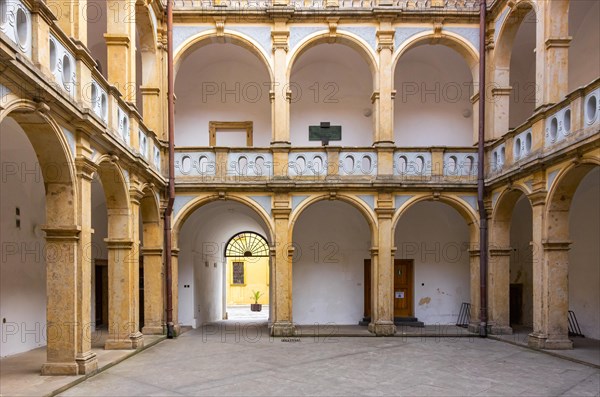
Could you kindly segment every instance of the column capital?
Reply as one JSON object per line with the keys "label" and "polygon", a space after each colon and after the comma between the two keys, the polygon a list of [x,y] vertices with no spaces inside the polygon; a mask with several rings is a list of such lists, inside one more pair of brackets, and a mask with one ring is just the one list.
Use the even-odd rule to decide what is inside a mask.
{"label": "column capital", "polygon": [[542,243],[543,247],[545,251],[566,251],[570,250],[570,246],[572,243],[572,241],[564,240],[544,240]]}
{"label": "column capital", "polygon": [[72,225],[59,227],[55,227],[47,225],[44,225],[42,228],[46,235],[46,240],[61,241],[78,241],[81,231],[81,227],[77,225]]}
{"label": "column capital", "polygon": [[108,250],[125,249],[130,249],[133,245],[133,241],[129,239],[116,239],[106,238],[104,240],[107,245]]}
{"label": "column capital", "polygon": [[532,206],[537,206],[546,204],[547,192],[548,191],[542,190],[539,191],[537,191],[530,193],[532,194],[527,195],[530,201]]}
{"label": "column capital", "polygon": [[508,86],[504,87],[496,87],[492,88],[491,92],[494,97],[499,96],[510,96],[511,93],[513,89],[512,86]]}
{"label": "column capital", "polygon": [[380,52],[384,50],[388,50],[393,53],[394,49],[394,38],[395,30],[390,30],[384,29],[382,30],[377,30],[376,35],[378,40],[377,51]]}
{"label": "column capital", "polygon": [[546,39],[545,43],[545,47],[546,49],[555,48],[568,48],[572,39],[571,35],[566,37],[550,37]]}
{"label": "column capital", "polygon": [[282,50],[288,52],[289,48],[288,41],[290,32],[287,30],[275,30],[271,32],[272,44],[272,50],[274,54],[277,50]]}
{"label": "column capital", "polygon": [[163,248],[161,247],[142,247],[141,250],[141,254],[144,256],[162,256],[163,252]]}
{"label": "column capital", "polygon": [[277,208],[272,208],[271,211],[272,214],[275,219],[288,219],[291,212],[291,208],[288,207],[280,208],[275,207]]}
{"label": "column capital", "polygon": [[179,255],[180,249],[176,247],[173,247],[171,250],[171,255],[175,257],[178,257]]}
{"label": "column capital", "polygon": [[128,48],[129,48],[130,44],[130,39],[128,35],[127,34],[111,33],[104,33],[104,35],[105,41],[107,46],[124,46]]}
{"label": "column capital", "polygon": [[490,256],[493,257],[510,256],[513,250],[509,247],[506,248],[490,248],[489,251]]}
{"label": "column capital", "polygon": [[370,252],[372,256],[375,255],[379,255],[379,248],[378,246],[374,246],[370,248]]}
{"label": "column capital", "polygon": [[77,169],[77,175],[86,180],[90,181],[94,179],[94,174],[98,168],[97,164],[90,159],[82,156],[78,156],[75,161],[76,171]]}

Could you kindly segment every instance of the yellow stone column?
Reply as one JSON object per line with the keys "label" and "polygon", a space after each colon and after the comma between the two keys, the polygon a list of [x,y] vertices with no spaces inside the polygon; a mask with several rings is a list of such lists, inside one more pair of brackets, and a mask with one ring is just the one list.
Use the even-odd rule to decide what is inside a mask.
{"label": "yellow stone column", "polygon": [[509,310],[510,269],[510,256],[512,251],[510,247],[496,247],[491,244],[489,252],[490,254],[489,260],[488,277],[488,309],[490,330],[492,334],[512,334],[512,328],[510,327]]}
{"label": "yellow stone column", "polygon": [[57,24],[66,35],[82,42],[83,44],[87,45],[87,0],[68,1],[60,0],[48,0],[46,3],[49,8],[57,18]]}
{"label": "yellow stone column", "polygon": [[290,336],[294,334],[295,329],[292,319],[292,260],[293,248],[291,244],[291,237],[289,234],[289,216],[291,212],[289,193],[276,193],[272,212],[275,222],[275,257],[272,265],[272,279],[274,296],[272,298],[272,302],[274,306],[271,329],[272,336]]}
{"label": "yellow stone column", "polygon": [[563,99],[568,92],[568,50],[571,38],[568,34],[568,1],[561,1],[546,0],[537,2],[536,47],[536,82],[540,90],[536,98],[536,107],[556,103]]}
{"label": "yellow stone column", "polygon": [[105,344],[105,350],[128,349],[136,349],[143,346],[143,335],[139,332],[136,320],[137,304],[137,297],[133,296],[134,288],[132,284],[139,282],[134,277],[133,267],[134,263],[132,256],[138,255],[133,251],[134,243],[131,239],[113,239],[107,238],[106,242],[108,250],[109,296],[109,336]]}
{"label": "yellow stone column", "polygon": [[480,306],[481,308],[480,299],[480,253],[479,246],[471,242],[471,249],[469,250],[470,266],[470,298],[471,302],[470,319],[468,329],[470,332],[479,333],[480,323]]}
{"label": "yellow stone column", "polygon": [[172,316],[174,327],[175,335],[179,335],[180,331],[180,325],[178,319],[178,256],[180,251],[179,248],[173,247],[171,251],[172,253],[172,305],[173,309]]}
{"label": "yellow stone column", "polygon": [[372,274],[371,298],[372,304],[372,317],[371,322],[368,327],[369,331],[379,336],[387,336],[395,334],[396,330],[394,323],[393,297],[394,295],[394,253],[392,227],[392,219],[394,212],[393,196],[388,193],[380,193],[378,198],[376,211],[377,217],[377,222],[374,233],[377,245],[372,250],[371,268]]}
{"label": "yellow stone column", "polygon": [[91,350],[91,342],[92,338],[91,331],[92,320],[91,315],[91,291],[93,266],[92,261],[92,232],[91,185],[96,169],[96,165],[90,158],[92,154],[88,137],[82,130],[78,130],[77,147],[79,156],[76,160],[77,176],[79,194],[78,207],[79,222],[81,227],[77,260],[78,264],[78,299],[77,314],[78,334],[82,336],[78,339],[76,360],[79,368],[79,374],[86,374],[95,371],[98,365],[96,355]]}
{"label": "yellow stone column", "polygon": [[136,69],[135,46],[135,12],[130,12],[135,9],[135,0],[107,0],[107,33],[104,35],[107,48],[108,69],[107,73],[108,81],[119,89],[125,100],[132,103],[136,103]]}
{"label": "yellow stone column", "polygon": [[545,313],[543,317],[547,319],[543,332],[547,336],[542,347],[546,349],[555,349],[560,350],[573,348],[573,342],[569,340],[568,329],[569,289],[568,274],[570,241],[549,241],[547,240],[543,242],[544,270],[547,276],[547,298],[545,307],[543,309]]}
{"label": "yellow stone column", "polygon": [[164,333],[165,320],[164,317],[164,307],[165,297],[164,292],[165,288],[164,284],[163,247],[143,247],[142,249],[144,276],[144,325],[142,329],[142,334],[160,335]]}
{"label": "yellow stone column", "polygon": [[543,348],[547,337],[547,313],[544,309],[547,305],[547,269],[544,265],[543,248],[543,240],[545,224],[544,220],[546,197],[546,192],[543,185],[538,181],[534,180],[534,192],[528,196],[532,206],[532,267],[533,297],[533,332],[529,335],[528,344],[534,347]]}
{"label": "yellow stone column", "polygon": [[272,146],[288,146],[290,143],[289,122],[290,102],[291,91],[289,90],[287,72],[287,56],[288,48],[289,30],[287,26],[287,18],[275,18],[273,29],[271,33],[272,39],[273,62],[274,68],[274,79],[271,93],[272,113]]}
{"label": "yellow stone column", "polygon": [[[373,98],[376,103],[375,128],[375,132],[374,143],[376,147],[381,146],[394,146],[394,129],[393,125],[394,113],[394,102],[395,92],[393,88],[393,81],[392,56],[394,49],[394,29],[392,28],[391,19],[384,19],[380,21],[379,29],[377,32],[378,45],[377,49],[379,56],[379,68],[377,71],[375,93]],[[391,169],[380,162],[380,166]]]}
{"label": "yellow stone column", "polygon": [[77,323],[77,301],[78,297],[77,262],[79,238],[81,230],[77,225],[70,228],[44,228],[46,235],[45,256],[46,268],[47,302],[46,317],[47,321],[46,332],[47,345],[46,350],[47,359],[41,370],[42,375],[78,375],[79,367],[76,360],[78,340]]}
{"label": "yellow stone column", "polygon": [[491,92],[492,96],[492,103],[487,106],[492,106],[493,112],[493,128],[491,136],[488,138],[494,139],[498,139],[508,132],[509,128],[509,117],[510,95],[512,91],[512,87],[508,86],[496,87],[492,88]]}

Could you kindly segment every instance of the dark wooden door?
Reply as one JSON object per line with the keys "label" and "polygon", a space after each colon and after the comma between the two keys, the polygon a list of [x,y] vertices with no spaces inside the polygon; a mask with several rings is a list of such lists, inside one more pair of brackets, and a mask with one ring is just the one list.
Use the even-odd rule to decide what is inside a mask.
{"label": "dark wooden door", "polygon": [[413,260],[397,259],[394,262],[394,317],[413,317]]}
{"label": "dark wooden door", "polygon": [[511,325],[515,324],[518,325],[522,324],[522,319],[523,313],[522,309],[523,305],[523,284],[510,284],[509,306],[510,312],[509,316]]}

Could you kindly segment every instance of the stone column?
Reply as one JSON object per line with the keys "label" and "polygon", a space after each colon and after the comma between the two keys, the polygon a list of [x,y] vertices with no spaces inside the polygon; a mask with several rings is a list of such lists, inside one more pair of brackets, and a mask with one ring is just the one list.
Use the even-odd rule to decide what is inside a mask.
{"label": "stone column", "polygon": [[79,242],[80,228],[75,226],[71,228],[43,228],[46,233],[45,259],[46,263],[47,303],[46,315],[47,319],[46,337],[47,341],[47,359],[41,370],[42,375],[76,375],[80,372],[76,360],[78,340],[77,323],[77,300],[78,296],[77,269],[76,259],[78,254],[77,250]]}
{"label": "stone column", "polygon": [[287,65],[287,59],[289,32],[287,25],[287,18],[276,18],[271,35],[272,37],[272,44],[274,71],[274,79],[271,93],[270,94],[272,106],[272,145],[281,145],[285,146],[290,144],[289,122],[290,102],[291,93],[288,86]]}
{"label": "stone column", "polygon": [[144,324],[141,332],[146,335],[162,335],[164,330],[164,303],[165,299],[164,290],[164,277],[163,254],[162,247],[143,247],[142,249],[144,276]]}
{"label": "stone column", "polygon": [[379,31],[377,30],[379,62],[379,68],[377,76],[377,83],[378,87],[374,91],[379,94],[374,94],[373,98],[376,103],[375,126],[375,132],[374,143],[376,147],[381,146],[394,146],[394,126],[393,128],[394,108],[393,103],[395,92],[393,89],[393,79],[392,56],[394,49],[394,29],[392,28],[391,19],[384,19],[380,21]]}
{"label": "stone column", "polygon": [[160,89],[157,87],[150,87],[144,86],[140,88],[140,90],[142,96],[144,123],[149,129],[156,132],[161,130],[161,116],[163,115],[161,105]]}
{"label": "stone column", "polygon": [[568,329],[569,291],[568,274],[570,241],[543,241],[543,264],[547,279],[547,298],[545,307],[543,307],[544,312],[544,316],[547,320],[545,325],[544,334],[547,336],[542,347],[546,349],[573,349],[573,342],[569,340]]}
{"label": "stone column", "polygon": [[494,119],[493,117],[493,129],[491,138],[496,139],[501,137],[509,131],[509,118],[510,96],[513,87],[507,86],[503,87],[494,87],[492,90],[492,102]]}
{"label": "stone column", "polygon": [[295,329],[292,319],[292,260],[293,248],[291,244],[291,236],[289,236],[289,216],[291,212],[289,193],[276,193],[272,212],[275,222],[275,255],[272,272],[273,293],[272,300],[274,306],[271,330],[272,336],[290,336],[294,334]]}
{"label": "stone column", "polygon": [[510,272],[510,263],[511,247],[494,247],[489,250],[490,256],[488,272],[488,303],[490,332],[497,335],[508,334],[512,334],[512,328],[510,327],[509,310]]}
{"label": "stone column", "polygon": [[130,12],[135,9],[135,0],[107,0],[107,33],[104,35],[107,47],[108,70],[107,73],[108,81],[119,89],[126,101],[133,103],[136,101],[136,77],[135,38],[135,12]]}
{"label": "stone column", "polygon": [[472,247],[469,251],[470,259],[470,297],[471,301],[470,320],[468,328],[469,332],[479,333],[480,321],[480,250],[478,249],[479,245],[478,244],[476,249],[473,243]]}
{"label": "stone column", "polygon": [[172,316],[174,327],[175,335],[179,335],[180,331],[180,325],[178,319],[178,256],[180,251],[179,248],[173,247],[171,251],[172,255],[171,263],[172,269],[172,281],[171,285],[172,291]]}
{"label": "stone column", "polygon": [[87,374],[96,370],[98,365],[96,355],[91,350],[91,323],[96,320],[91,319],[91,291],[93,266],[91,249],[92,245],[91,185],[96,167],[95,163],[89,159],[91,152],[88,138],[83,131],[78,131],[78,141],[77,148],[80,155],[76,160],[78,189],[79,190],[78,211],[81,229],[77,259],[78,261],[77,282],[79,286],[78,291],[77,321],[78,325],[78,334],[82,337],[78,339],[76,360],[79,370],[79,374]]}
{"label": "stone column", "polygon": [[134,242],[128,239],[115,239],[107,238],[106,242],[108,250],[109,296],[109,336],[105,344],[105,350],[128,349],[136,349],[143,346],[143,336],[138,330],[138,325],[136,321],[136,313],[137,297],[133,296],[134,288],[132,284],[139,282],[134,277],[133,267],[134,261],[132,257],[138,254],[133,250]]}
{"label": "stone column", "polygon": [[547,337],[546,331],[547,319],[547,314],[544,309],[547,305],[547,275],[545,270],[543,254],[543,240],[545,223],[544,218],[546,197],[546,193],[542,185],[538,191],[536,188],[534,192],[528,196],[532,206],[532,271],[533,293],[533,332],[529,335],[528,344],[534,347],[543,348]]}
{"label": "stone column", "polygon": [[368,327],[369,331],[379,336],[386,336],[395,335],[396,329],[394,322],[393,296],[394,294],[394,255],[392,227],[392,218],[394,213],[393,200],[393,195],[386,193],[380,193],[378,199],[376,211],[378,219],[375,236],[377,245],[372,250],[372,285],[371,289],[372,293],[372,320]]}
{"label": "stone column", "polygon": [[66,35],[79,41],[86,45],[87,45],[87,0],[68,1],[56,0],[48,0],[47,3],[48,8],[53,12],[57,19],[57,24]]}
{"label": "stone column", "polygon": [[536,46],[536,83],[541,90],[536,97],[536,107],[556,103],[564,98],[568,91],[568,50],[571,38],[568,34],[568,1],[542,1],[537,3]]}

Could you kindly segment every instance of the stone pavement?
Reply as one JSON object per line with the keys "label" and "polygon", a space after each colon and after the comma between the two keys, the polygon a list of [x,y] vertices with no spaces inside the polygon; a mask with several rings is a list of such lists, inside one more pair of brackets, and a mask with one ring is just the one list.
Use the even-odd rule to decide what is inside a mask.
{"label": "stone pavement", "polygon": [[64,392],[63,396],[245,395],[375,395],[448,396],[478,395],[489,396],[540,396],[581,395],[591,396],[600,394],[600,370],[521,347],[490,339],[468,338],[312,338],[269,338],[265,327],[246,324],[220,323],[187,332],[174,340],[167,340]]}

